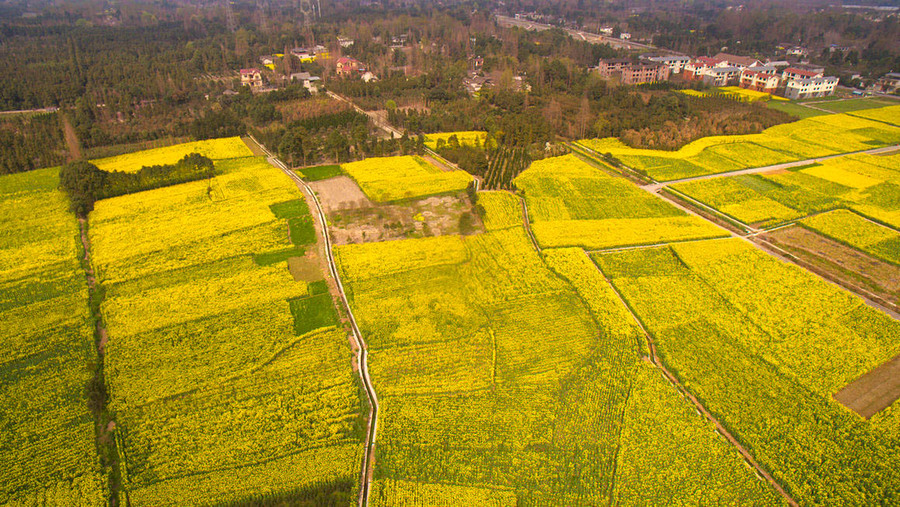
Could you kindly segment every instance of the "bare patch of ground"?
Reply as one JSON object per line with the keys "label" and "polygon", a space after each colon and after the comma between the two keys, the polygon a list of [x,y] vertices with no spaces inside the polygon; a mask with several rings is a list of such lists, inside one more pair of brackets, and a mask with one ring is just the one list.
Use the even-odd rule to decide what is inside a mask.
{"label": "bare patch of ground", "polygon": [[311,250],[301,257],[291,257],[287,259],[288,269],[295,281],[314,282],[323,279],[323,272],[316,250]]}
{"label": "bare patch of ground", "polygon": [[373,204],[356,183],[349,176],[339,176],[309,183],[310,187],[315,191],[324,210],[329,215],[333,212],[352,209],[371,208]]}
{"label": "bare patch of ground", "polygon": [[[472,210],[472,205],[465,194],[436,196],[398,204],[385,204],[364,208],[342,210],[329,213],[331,237],[335,245],[386,241],[399,239],[469,233],[483,230],[482,222]],[[466,226],[463,222],[468,222],[471,226]]]}
{"label": "bare patch of ground", "polygon": [[82,158],[81,146],[74,128],[68,118],[65,114],[60,113],[60,118],[61,118],[64,137],[69,153],[70,160],[77,160]]}
{"label": "bare patch of ground", "polygon": [[900,305],[900,267],[882,261],[857,250],[798,226],[791,226],[760,235],[759,239],[770,242],[789,251],[805,263],[807,268],[855,292],[866,292],[865,296],[878,298],[879,302],[896,311]]}
{"label": "bare patch of ground", "polygon": [[867,419],[889,406],[900,397],[900,354],[892,359],[882,364],[849,384],[834,395],[835,400]]}

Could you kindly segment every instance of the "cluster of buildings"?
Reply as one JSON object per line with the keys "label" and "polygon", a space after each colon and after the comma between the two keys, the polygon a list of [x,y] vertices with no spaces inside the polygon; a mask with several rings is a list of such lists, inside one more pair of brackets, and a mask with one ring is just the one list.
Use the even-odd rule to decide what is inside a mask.
{"label": "cluster of buildings", "polygon": [[782,95],[790,99],[802,99],[832,95],[838,83],[838,78],[824,75],[824,68],[800,64],[791,64],[786,61],[762,61],[749,57],[720,53],[713,57],[663,56],[641,56],[638,61],[619,59],[600,60],[597,70],[604,77],[617,78],[624,84],[639,84],[666,81],[677,77],[686,81],[701,81],[710,86],[736,86],[762,92]]}
{"label": "cluster of buildings", "polygon": [[358,77],[367,83],[374,80],[377,80],[377,76],[366,68],[366,67],[362,62],[350,57],[342,57],[337,59],[335,70],[337,75],[344,78]]}

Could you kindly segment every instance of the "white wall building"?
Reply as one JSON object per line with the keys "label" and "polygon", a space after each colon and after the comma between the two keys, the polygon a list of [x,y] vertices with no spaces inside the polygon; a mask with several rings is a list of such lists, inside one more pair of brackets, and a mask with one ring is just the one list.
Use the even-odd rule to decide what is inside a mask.
{"label": "white wall building", "polygon": [[669,67],[671,74],[679,74],[691,60],[690,57],[684,56],[660,56],[658,57],[651,57],[646,59],[650,61],[660,63]]}
{"label": "white wall building", "polygon": [[803,99],[814,97],[822,97],[832,95],[838,83],[838,78],[834,77],[815,77],[813,78],[798,78],[788,81],[785,92],[785,97],[792,100]]}

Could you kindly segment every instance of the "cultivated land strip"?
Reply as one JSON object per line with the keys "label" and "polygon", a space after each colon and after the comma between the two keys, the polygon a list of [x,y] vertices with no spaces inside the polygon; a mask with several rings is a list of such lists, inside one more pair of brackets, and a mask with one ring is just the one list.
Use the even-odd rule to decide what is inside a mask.
{"label": "cultivated land strip", "polygon": [[644,186],[649,190],[657,190],[664,187],[675,184],[733,176],[762,173],[788,169],[790,168],[803,166],[852,155],[866,154],[875,155],[891,152],[900,149],[900,145],[893,145],[884,147],[861,151],[843,153],[821,157],[777,164],[767,166],[703,175],[656,183]]}
{"label": "cultivated land strip", "polygon": [[370,379],[367,362],[368,351],[367,346],[359,329],[342,284],[334,258],[327,226],[327,219],[320,202],[311,187],[272,154],[252,136],[248,137],[266,154],[268,162],[281,170],[299,186],[304,189],[313,200],[316,206],[316,213],[319,219],[325,244],[325,250],[331,274],[336,284],[349,318],[354,337],[357,343],[357,361],[360,377],[369,402],[369,422],[367,430],[366,445],[361,470],[360,491],[358,501],[360,507],[367,505],[373,475],[374,449],[377,432],[379,407],[376,393]]}
{"label": "cultivated land strip", "polygon": [[[666,377],[686,399],[690,401],[701,414],[714,424],[717,430],[731,445],[735,447],[749,465],[754,468],[758,475],[768,482],[789,504],[795,507],[799,505],[766,470],[758,464],[752,455],[706,408],[694,395],[683,386],[675,375],[669,371],[656,354],[656,345],[653,338],[640,319],[611,280],[598,269],[622,304],[629,312],[645,336],[650,354],[649,360],[664,373]],[[585,252],[592,264],[596,265],[589,255]]]}

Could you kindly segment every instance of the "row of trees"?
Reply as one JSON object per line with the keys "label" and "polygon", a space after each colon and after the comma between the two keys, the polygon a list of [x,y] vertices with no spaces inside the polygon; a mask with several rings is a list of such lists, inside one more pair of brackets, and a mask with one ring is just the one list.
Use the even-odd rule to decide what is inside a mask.
{"label": "row of trees", "polygon": [[193,153],[186,156],[174,164],[142,167],[139,171],[132,173],[103,171],[89,161],[79,160],[65,164],[60,169],[60,185],[69,197],[71,210],[81,217],[86,217],[89,212],[93,210],[96,201],[107,198],[203,179],[211,179],[215,172],[213,161],[201,154]]}

